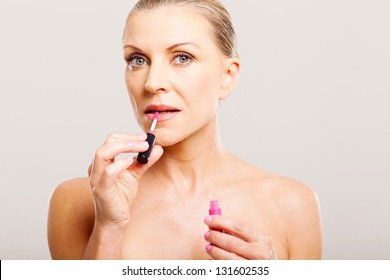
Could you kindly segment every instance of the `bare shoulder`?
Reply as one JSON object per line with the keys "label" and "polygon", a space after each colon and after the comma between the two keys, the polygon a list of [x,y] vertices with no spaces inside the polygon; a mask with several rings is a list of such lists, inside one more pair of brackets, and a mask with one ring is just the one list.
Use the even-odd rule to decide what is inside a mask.
{"label": "bare shoulder", "polygon": [[48,240],[51,255],[53,259],[79,259],[83,258],[84,252],[94,225],[94,204],[91,190],[90,190],[88,178],[77,178],[65,182],[56,187],[50,199],[48,219]]}
{"label": "bare shoulder", "polygon": [[305,211],[314,208],[318,207],[318,199],[316,194],[313,189],[305,184],[294,179],[270,173],[266,172],[269,174],[266,176],[260,177],[258,180],[258,185],[261,191],[266,192],[267,194],[280,210],[289,213],[297,211]]}
{"label": "bare shoulder", "polygon": [[262,196],[266,195],[280,210],[288,212],[295,211],[303,211],[318,206],[318,200],[314,190],[310,187],[294,179],[272,173],[259,168],[256,166],[244,161],[238,159],[236,169],[241,171],[239,176],[244,180],[250,182],[251,192],[259,192]]}
{"label": "bare shoulder", "polygon": [[254,197],[258,197],[267,202],[270,212],[274,218],[278,218],[282,223],[285,234],[288,247],[288,259],[320,259],[322,254],[322,233],[319,203],[318,197],[312,188],[294,179],[271,173],[258,168],[248,163],[242,163],[246,171],[245,177],[249,178],[251,191]]}
{"label": "bare shoulder", "polygon": [[283,226],[288,246],[288,259],[320,259],[322,254],[322,234],[321,221],[318,197],[312,188],[294,179],[270,174],[266,179],[258,181],[260,188],[263,193],[267,193],[271,206],[274,211],[283,222]]}

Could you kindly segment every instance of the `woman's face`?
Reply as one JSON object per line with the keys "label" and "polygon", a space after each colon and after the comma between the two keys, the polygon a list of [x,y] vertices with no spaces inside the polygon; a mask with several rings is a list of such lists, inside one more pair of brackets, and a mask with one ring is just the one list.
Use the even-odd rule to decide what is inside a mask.
{"label": "woman's face", "polygon": [[203,18],[188,8],[162,7],[157,9],[141,11],[130,17],[126,27],[124,38],[124,53],[127,64],[125,80],[137,121],[145,131],[149,130],[155,110],[160,113],[156,130],[157,142],[163,146],[172,145],[207,127],[216,120],[219,100],[227,96],[231,90],[229,84],[231,74],[230,67],[235,66],[238,73],[238,63],[232,63],[233,59],[225,58],[216,45],[211,25]]}

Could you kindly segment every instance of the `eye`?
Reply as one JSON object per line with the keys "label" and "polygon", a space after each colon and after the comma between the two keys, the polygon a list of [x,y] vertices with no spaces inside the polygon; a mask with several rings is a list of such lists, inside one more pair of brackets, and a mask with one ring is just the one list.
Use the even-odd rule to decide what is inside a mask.
{"label": "eye", "polygon": [[192,56],[186,53],[176,53],[175,55],[172,63],[175,64],[180,65],[184,65],[184,66],[189,64],[194,60]]}
{"label": "eye", "polygon": [[142,67],[147,64],[147,60],[142,56],[138,55],[133,55],[126,61],[128,61],[128,65],[129,69],[139,68]]}

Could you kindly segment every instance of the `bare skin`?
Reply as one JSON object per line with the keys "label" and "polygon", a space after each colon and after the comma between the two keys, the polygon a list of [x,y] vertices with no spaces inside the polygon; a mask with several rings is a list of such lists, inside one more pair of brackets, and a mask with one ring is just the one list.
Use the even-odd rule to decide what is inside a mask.
{"label": "bare skin", "polygon": [[[204,222],[208,208],[208,201],[213,198],[219,198],[225,220],[221,221],[218,216],[213,216],[216,223],[224,223],[239,226],[238,221],[244,222],[255,228],[259,233],[272,238],[277,258],[282,259],[319,259],[321,255],[321,229],[315,196],[309,188],[288,178],[279,177],[257,169],[228,155],[239,167],[226,178],[221,180],[217,186],[204,186],[203,191],[178,189],[173,186],[165,188],[158,182],[144,185],[140,183],[137,199],[132,205],[131,216],[134,217],[129,225],[124,238],[122,258],[129,259],[210,259],[205,249],[207,243],[204,238],[205,233],[210,231]],[[49,228],[49,240],[53,259],[82,259],[94,226],[95,216],[93,198],[88,178],[79,178],[66,182],[58,187],[52,198]],[[218,238],[219,232],[211,231],[208,242]],[[265,258],[269,258],[268,251],[264,251]],[[252,174],[253,178],[248,179],[248,173]],[[214,249],[215,257],[220,253]],[[240,246],[233,241],[232,246]],[[246,170],[238,173],[237,170]]]}
{"label": "bare skin", "polygon": [[[114,160],[121,153],[137,153],[147,149],[146,135],[111,134],[97,150],[87,178],[74,179],[60,185],[53,194],[50,204],[48,231],[50,251],[54,259],[272,259],[317,259],[321,257],[322,246],[320,216],[316,197],[312,190],[299,182],[264,171],[241,160],[227,152],[220,142],[217,125],[219,102],[230,94],[238,80],[240,64],[238,58],[226,58],[220,52],[213,39],[208,22],[189,10],[160,8],[150,11],[142,11],[128,21],[124,39],[124,51],[128,66],[125,77],[130,99],[138,121],[145,130],[149,129],[151,121],[144,109],[151,105],[172,105],[179,110],[170,120],[160,120],[155,131],[157,141],[148,164],[142,165],[129,158]],[[208,216],[209,201],[213,199],[218,199],[223,212],[223,216]]]}

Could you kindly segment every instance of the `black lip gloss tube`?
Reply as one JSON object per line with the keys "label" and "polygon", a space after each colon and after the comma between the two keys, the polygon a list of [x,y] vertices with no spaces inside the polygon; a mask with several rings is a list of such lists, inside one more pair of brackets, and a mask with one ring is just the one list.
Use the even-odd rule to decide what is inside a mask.
{"label": "black lip gloss tube", "polygon": [[149,132],[147,133],[147,137],[146,141],[148,142],[149,146],[148,150],[139,153],[137,157],[137,161],[142,164],[146,164],[148,163],[151,152],[155,143],[156,137],[154,134],[154,132],[157,122],[159,114],[157,111],[154,115],[152,125]]}

